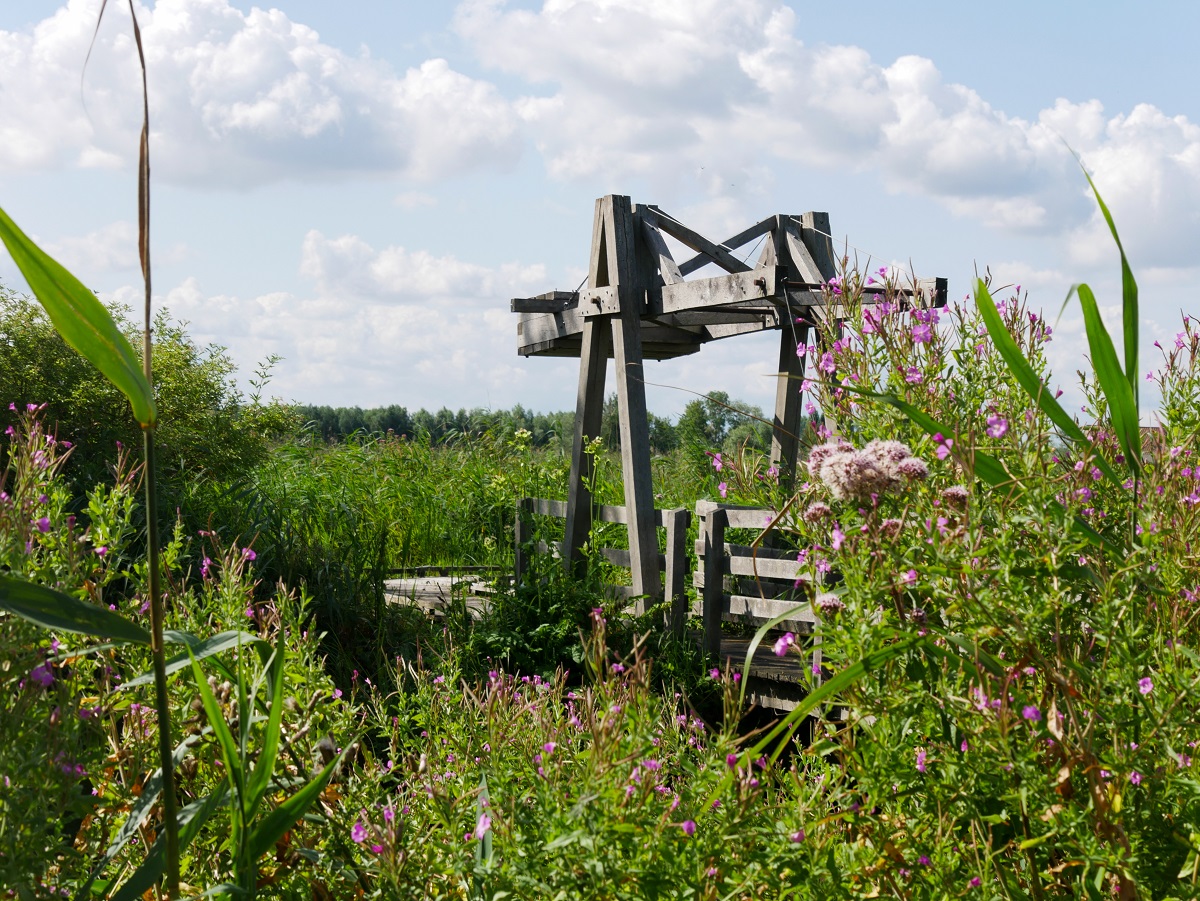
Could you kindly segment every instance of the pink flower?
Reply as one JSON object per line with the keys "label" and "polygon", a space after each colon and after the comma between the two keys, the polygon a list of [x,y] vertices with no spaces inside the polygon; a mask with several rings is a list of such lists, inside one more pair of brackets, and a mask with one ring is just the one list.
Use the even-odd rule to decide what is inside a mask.
{"label": "pink flower", "polygon": [[490,830],[492,822],[490,816],[485,812],[481,812],[478,819],[476,827],[474,831],[474,837],[478,840],[483,840]]}
{"label": "pink flower", "polygon": [[920,773],[926,773],[926,766],[927,752],[923,747],[916,750],[916,770]]}
{"label": "pink flower", "polygon": [[1139,680],[1138,684],[1139,692],[1143,695],[1149,695],[1153,689],[1153,683],[1150,677],[1145,677]]}
{"label": "pink flower", "polygon": [[351,837],[354,842],[361,844],[367,839],[367,831],[361,820],[357,820],[351,830]]}
{"label": "pink flower", "polygon": [[907,584],[915,584],[918,579],[918,572],[914,569],[909,569],[908,571],[902,574],[901,579]]}
{"label": "pink flower", "polygon": [[1032,722],[1037,722],[1042,719],[1042,715],[1039,709],[1036,706],[1028,705],[1022,708],[1022,716],[1023,718]]}
{"label": "pink flower", "polygon": [[1134,785],[1139,785],[1142,781],[1142,776],[1137,770],[1131,772],[1129,778],[1130,783]]}
{"label": "pink flower", "polygon": [[921,323],[913,328],[912,335],[914,343],[927,344],[931,342],[932,338],[932,330],[930,325],[926,323]]}
{"label": "pink flower", "polygon": [[799,843],[804,841],[806,837],[805,830],[801,828],[789,836],[791,843]]}
{"label": "pink flower", "polygon": [[690,837],[694,835],[696,830],[696,823],[692,820],[686,820],[681,825],[681,829],[683,830],[684,834]]}
{"label": "pink flower", "polygon": [[793,646],[795,642],[795,638],[792,632],[787,632],[776,641],[774,645],[774,652],[776,656],[782,657],[786,655],[789,648]]}
{"label": "pink flower", "polygon": [[986,434],[990,437],[996,439],[1002,438],[1008,432],[1008,421],[997,415],[988,416]]}
{"label": "pink flower", "polygon": [[33,669],[30,673],[30,677],[43,688],[48,688],[54,681],[54,676],[49,663],[44,662]]}
{"label": "pink flower", "polygon": [[722,498],[726,498],[727,494],[727,482],[722,482],[718,484],[718,490]]}
{"label": "pink flower", "polygon": [[835,524],[832,533],[832,550],[837,551],[841,549],[846,537],[845,533],[841,530],[839,525]]}
{"label": "pink flower", "polygon": [[49,531],[51,527],[49,517],[42,517],[35,521],[35,525],[40,532],[45,533]]}

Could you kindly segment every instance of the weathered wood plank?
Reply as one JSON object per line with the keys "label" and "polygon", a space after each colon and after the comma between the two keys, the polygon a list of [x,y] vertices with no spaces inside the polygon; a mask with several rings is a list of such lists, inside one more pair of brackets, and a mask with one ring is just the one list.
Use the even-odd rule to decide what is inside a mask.
{"label": "weathered wood plank", "polygon": [[[738,248],[771,230],[775,226],[776,216],[771,216],[724,241],[720,242],[719,246],[730,250]],[[679,268],[681,272],[685,276],[707,265],[713,261],[707,253],[699,253],[680,264]]]}
{"label": "weathered wood plank", "polygon": [[641,224],[643,235],[649,247],[657,265],[657,270],[664,284],[675,284],[684,281],[683,277],[668,248],[658,228],[654,226],[648,218],[642,217]]}
{"label": "weathered wood plank", "polygon": [[586,318],[602,315],[614,315],[620,312],[621,302],[618,296],[618,290],[614,285],[595,288],[587,288],[580,293],[578,306],[582,314]]}
{"label": "weathered wood plank", "polygon": [[800,223],[793,217],[788,217],[784,225],[784,235],[788,251],[790,276],[808,284],[816,285],[825,282],[821,271],[803,240]]}
{"label": "weathered wood plank", "polygon": [[743,272],[663,286],[660,301],[651,300],[650,315],[687,311],[740,303],[773,297],[776,292],[775,269],[753,269]]}
{"label": "weathered wood plank", "polygon": [[833,250],[828,213],[811,211],[803,214],[801,218],[801,239],[816,266],[822,282],[827,282],[837,275],[837,259]]}
{"label": "weathered wood plank", "polygon": [[[757,555],[760,559],[783,560],[796,560],[797,551],[787,549],[763,547],[754,548],[753,546],[726,542],[724,546],[724,555],[729,556],[749,557]],[[698,538],[694,544],[694,552],[698,556],[704,552],[703,542]]]}
{"label": "weathered wood plank", "polygon": [[698,500],[696,506],[697,515],[706,516],[716,510],[725,510],[728,528],[746,528],[762,530],[775,517],[775,511],[761,508],[719,503],[705,500]]}
{"label": "weathered wood plank", "polygon": [[771,462],[777,467],[779,482],[787,492],[794,486],[803,417],[801,386],[805,371],[805,357],[798,355],[798,349],[807,344],[809,328],[807,324],[792,321],[781,326],[777,389],[772,431]]}
{"label": "weathered wood plank", "polygon": [[687,607],[687,597],[685,587],[685,578],[687,566],[686,541],[690,518],[690,512],[682,507],[664,512],[666,520],[666,557],[664,585],[665,597],[669,603],[665,624],[677,637],[682,635],[686,623]]}
{"label": "weathered wood plank", "polygon": [[647,206],[648,212],[654,216],[654,223],[657,227],[696,252],[706,255],[715,263],[728,272],[734,273],[750,271],[750,267],[734,256],[727,248],[718,245],[671,217],[656,206]]}
{"label": "weathered wood plank", "polygon": [[590,534],[592,523],[592,495],[593,459],[584,449],[600,433],[608,353],[609,329],[607,323],[599,320],[589,320],[585,323],[577,393],[577,403],[569,481],[563,556],[570,571],[581,574],[587,565],[582,550]]}
{"label": "weathered wood plank", "polygon": [[510,308],[513,313],[557,313],[576,305],[580,299],[578,293],[565,291],[552,291],[530,298],[515,298],[510,301]]}
{"label": "weathered wood plank", "polygon": [[807,627],[804,631],[811,631],[818,621],[809,603],[785,600],[766,599],[759,597],[739,595],[726,595],[726,613],[731,618],[751,618],[765,622],[783,614],[790,614],[785,623]]}
{"label": "weathered wood plank", "polygon": [[724,535],[727,522],[727,510],[716,508],[707,512],[701,524],[701,537],[704,547],[702,565],[705,577],[702,598],[703,646],[707,652],[715,654],[720,652],[723,591],[722,592],[725,557],[718,551],[725,546]]}

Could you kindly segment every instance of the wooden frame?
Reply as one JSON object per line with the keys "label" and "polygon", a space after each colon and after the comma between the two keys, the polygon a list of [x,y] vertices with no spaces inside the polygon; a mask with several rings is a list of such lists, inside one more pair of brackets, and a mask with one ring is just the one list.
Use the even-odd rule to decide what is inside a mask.
{"label": "wooden frame", "polygon": [[[796,349],[807,342],[811,325],[819,319],[839,319],[839,308],[827,305],[825,285],[838,274],[826,212],[771,216],[721,242],[712,241],[653,205],[634,205],[626,195],[608,195],[596,200],[587,289],[575,292],[558,291],[511,301],[511,310],[518,315],[518,353],[524,356],[573,356],[581,358],[563,558],[568,567],[577,569],[592,520],[591,461],[585,449],[599,433],[608,358],[615,359],[625,504],[629,513],[630,557],[634,594],[660,597],[643,366],[646,359],[668,359],[697,352],[707,342],[777,328],[781,333],[771,455],[784,485],[791,485],[796,469],[802,413],[797,381],[804,376],[804,361]],[[908,292],[914,305],[945,306],[947,291],[946,279],[921,280]],[[763,238],[763,250],[754,266],[739,258],[734,251]],[[664,234],[696,253],[680,263],[673,258]],[[725,273],[705,278],[686,277],[712,263]]]}

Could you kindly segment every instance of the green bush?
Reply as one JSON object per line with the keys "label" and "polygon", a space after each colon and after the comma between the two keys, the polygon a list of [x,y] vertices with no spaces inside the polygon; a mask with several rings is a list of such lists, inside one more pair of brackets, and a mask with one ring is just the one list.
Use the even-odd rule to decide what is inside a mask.
{"label": "green bush", "polygon": [[[157,440],[160,476],[171,484],[186,476],[232,481],[265,460],[272,442],[296,429],[299,421],[279,402],[262,403],[256,395],[247,402],[235,385],[235,367],[223,348],[213,345],[199,347],[186,335],[185,326],[160,311],[154,326],[155,396],[160,415]],[[93,484],[110,479],[109,464],[119,446],[140,448],[141,432],[124,394],[62,340],[39,304],[0,286],[0,399],[21,409],[30,404],[45,406],[44,420],[59,439],[74,445],[70,475],[80,494]],[[111,310],[133,345],[140,350],[139,332],[121,308]],[[0,408],[0,427],[14,424],[15,415],[9,410]],[[267,360],[255,384],[264,385],[272,362]]]}

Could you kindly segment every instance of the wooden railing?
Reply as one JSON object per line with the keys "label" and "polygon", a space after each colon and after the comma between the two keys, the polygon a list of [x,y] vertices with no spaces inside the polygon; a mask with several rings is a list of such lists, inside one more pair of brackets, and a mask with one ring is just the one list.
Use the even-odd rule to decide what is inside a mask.
{"label": "wooden railing", "polygon": [[[666,510],[654,509],[655,525],[666,529],[666,552],[657,554],[658,571],[665,577],[661,596],[668,601],[666,625],[678,634],[682,634],[688,610],[685,577],[687,569],[686,539],[692,513],[684,507]],[[515,527],[516,558],[515,565],[516,584],[520,585],[528,566],[526,550],[533,536],[532,516],[536,515],[566,519],[568,502],[535,498],[525,498],[519,501]],[[629,519],[625,506],[596,505],[595,521],[628,525]],[[628,569],[632,563],[628,549],[600,546],[597,551],[614,566]],[[647,610],[647,597],[636,594],[631,585],[610,586],[614,596],[620,598],[635,598],[635,613],[642,614]],[[546,553],[551,549],[544,540],[538,542],[537,553]],[[561,552],[560,542],[554,542],[556,551]]]}
{"label": "wooden railing", "polygon": [[[780,623],[780,628],[803,634],[811,633],[816,621],[811,607],[812,591],[810,574],[802,572],[795,550],[730,543],[726,539],[727,529],[749,529],[761,533],[774,516],[771,510],[700,501],[695,509],[699,520],[699,535],[696,545],[698,565],[692,581],[699,597],[705,649],[714,654],[720,654],[722,620],[730,620],[759,625],[778,616],[792,612],[791,616]],[[819,664],[819,649],[814,648],[814,662]]]}

